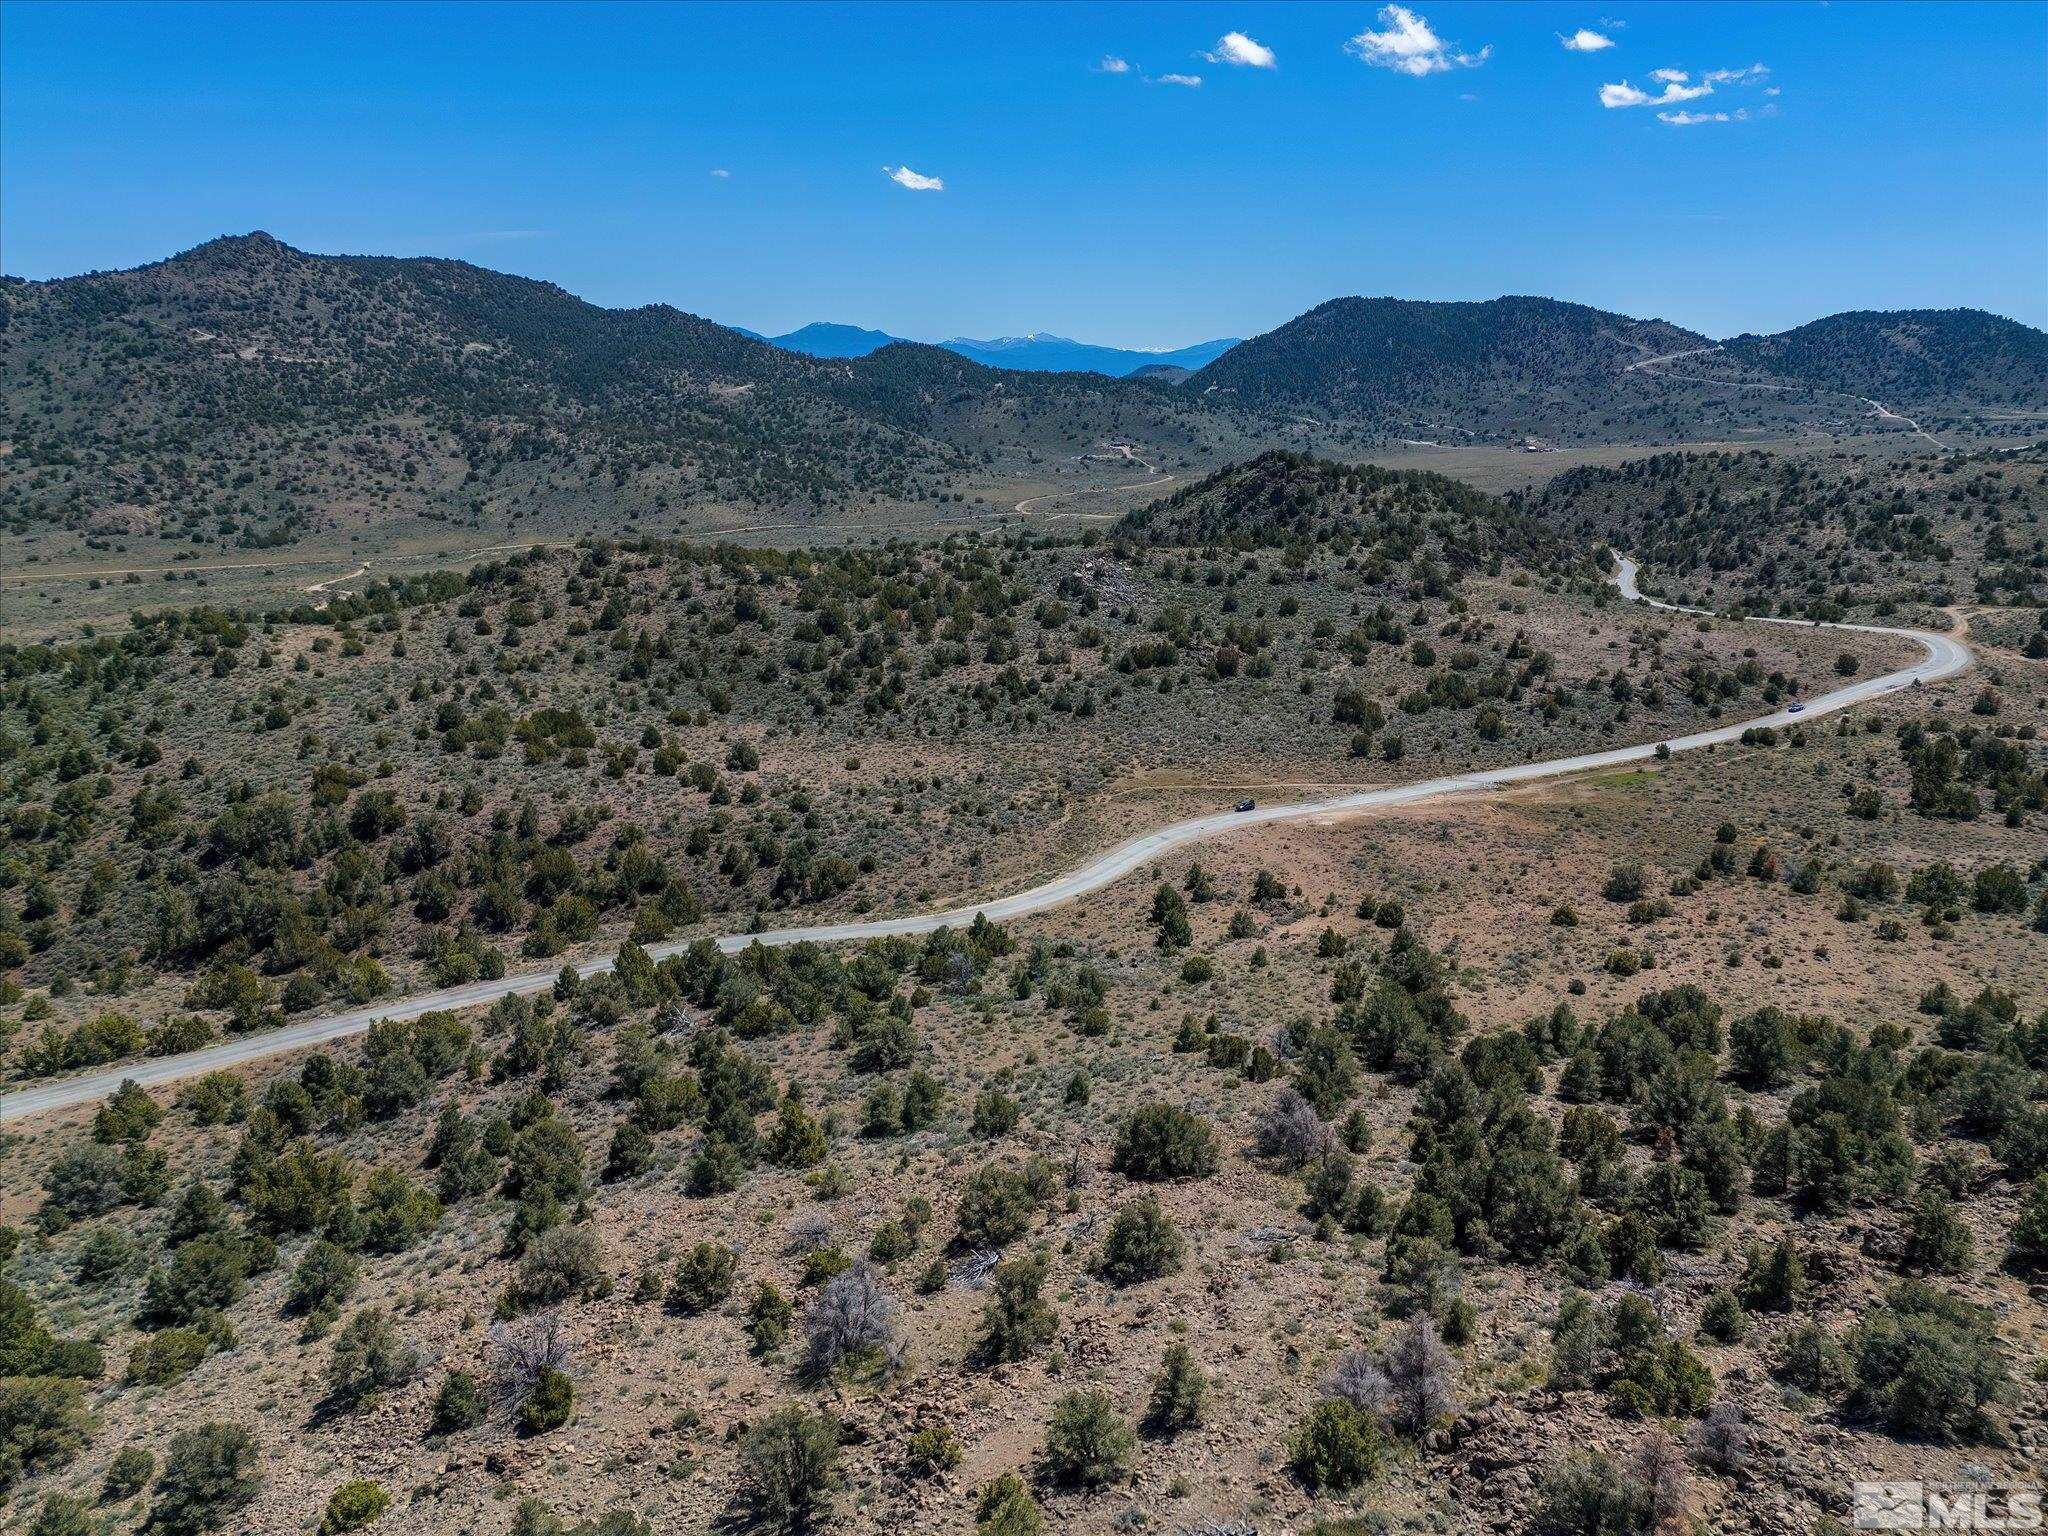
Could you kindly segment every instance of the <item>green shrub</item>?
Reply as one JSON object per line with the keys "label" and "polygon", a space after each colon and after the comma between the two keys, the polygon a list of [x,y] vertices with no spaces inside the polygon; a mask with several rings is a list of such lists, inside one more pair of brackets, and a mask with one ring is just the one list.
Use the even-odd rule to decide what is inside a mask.
{"label": "green shrub", "polygon": [[398,1169],[379,1167],[367,1176],[359,1206],[362,1225],[361,1246],[370,1253],[391,1254],[407,1250],[432,1231],[441,1218],[441,1204],[434,1194],[417,1185]]}
{"label": "green shrub", "polygon": [[40,1476],[68,1464],[87,1442],[92,1423],[78,1384],[73,1380],[31,1377],[0,1377],[0,1495],[6,1495],[20,1478]]}
{"label": "green shrub", "polygon": [[126,1381],[132,1385],[165,1385],[177,1381],[203,1361],[211,1351],[213,1338],[206,1330],[180,1327],[163,1330],[139,1340],[131,1351],[126,1369]]}
{"label": "green shrub", "polygon": [[460,1368],[447,1371],[436,1394],[431,1422],[434,1432],[441,1434],[454,1433],[481,1425],[487,1415],[488,1405],[482,1382],[475,1373]]}
{"label": "green shrub", "polygon": [[1107,1393],[1099,1391],[1076,1391],[1065,1394],[1056,1402],[1047,1428],[1044,1457],[1047,1474],[1060,1484],[1091,1488],[1104,1486],[1128,1469],[1135,1446],[1135,1436]]}
{"label": "green shrub", "polygon": [[616,1127],[608,1147],[606,1162],[601,1176],[607,1183],[636,1177],[653,1165],[656,1145],[648,1132],[636,1123],[627,1120]]}
{"label": "green shrub", "polygon": [[983,1310],[983,1331],[976,1350],[983,1361],[990,1364],[1023,1360],[1050,1341],[1057,1327],[1057,1315],[1042,1295],[1050,1264],[1043,1251],[999,1264],[992,1273],[989,1296]]}
{"label": "green shrub", "polygon": [[543,1500],[531,1497],[522,1497],[515,1508],[509,1536],[569,1536],[565,1523]]}
{"label": "green shrub", "polygon": [[758,1284],[746,1310],[746,1327],[755,1349],[764,1354],[778,1348],[787,1338],[794,1313],[793,1306],[771,1282],[762,1279]]}
{"label": "green shrub", "polygon": [[1177,1341],[1168,1346],[1162,1358],[1161,1367],[1153,1382],[1144,1423],[1147,1429],[1154,1434],[1169,1436],[1199,1425],[1204,1413],[1209,1379],[1185,1343]]}
{"label": "green shrub", "polygon": [[95,1228],[80,1247],[74,1265],[74,1273],[81,1283],[90,1286],[102,1286],[132,1271],[139,1261],[139,1252],[134,1242],[114,1225],[102,1224]]}
{"label": "green shrub", "polygon": [[146,1487],[155,1469],[155,1455],[144,1447],[124,1446],[110,1460],[102,1486],[102,1499],[107,1502],[120,1502],[132,1497]]}
{"label": "green shrub", "polygon": [[1602,1249],[1614,1275],[1652,1286],[1662,1280],[1664,1270],[1663,1257],[1659,1251],[1654,1230],[1640,1213],[1631,1210],[1609,1223],[1600,1239]]}
{"label": "green shrub", "polygon": [[1712,1292],[1702,1310],[1700,1331],[1707,1337],[1724,1344],[1737,1341],[1746,1330],[1746,1321],[1740,1301],[1732,1290],[1723,1289]]}
{"label": "green shrub", "polygon": [[340,1485],[329,1498],[319,1528],[320,1536],[337,1536],[366,1527],[382,1516],[390,1507],[391,1497],[376,1481],[356,1477]]}
{"label": "green shrub", "polygon": [[1737,1289],[1743,1307],[1753,1311],[1783,1312],[1800,1303],[1807,1292],[1804,1263],[1791,1236],[1787,1234],[1768,1250],[1751,1248],[1746,1255],[1745,1273]]}
{"label": "green shrub", "polygon": [[1848,1348],[1856,1376],[1851,1406],[1880,1420],[1896,1435],[1942,1441],[1976,1442],[1990,1432],[1986,1410],[2006,1397],[2010,1389],[2005,1353],[1993,1314],[1917,1281],[1894,1286],[1885,1303],[1867,1314],[1850,1337]]}
{"label": "green shrub", "polygon": [[1791,1385],[1811,1395],[1826,1399],[1836,1396],[1847,1386],[1852,1374],[1848,1354],[1826,1329],[1817,1322],[1806,1322],[1790,1328],[1780,1340],[1774,1355],[1773,1373]]}
{"label": "green shrub", "polygon": [[911,1071],[904,1084],[900,1118],[901,1130],[911,1133],[928,1128],[936,1122],[944,1101],[944,1090],[941,1084],[921,1067]]}
{"label": "green shrub", "polygon": [[1614,1410],[1632,1417],[1693,1416],[1704,1411],[1713,1392],[1713,1375],[1686,1344],[1666,1337],[1663,1324],[1650,1303],[1640,1295],[1628,1294],[1617,1302],[1606,1324],[1607,1345],[1615,1358],[1615,1369],[1607,1385]]}
{"label": "green shrub", "polygon": [[149,1094],[131,1080],[124,1080],[113,1095],[102,1103],[95,1114],[92,1130],[93,1139],[103,1144],[128,1143],[144,1141],[163,1119],[163,1111]]}
{"label": "green shrub", "polygon": [[1004,1093],[997,1087],[991,1086],[983,1091],[977,1098],[973,1108],[971,1126],[974,1136],[990,1139],[1004,1135],[1016,1127],[1019,1117],[1019,1107],[1015,1099]]}
{"label": "green shrub", "polygon": [[666,1294],[666,1305],[682,1315],[697,1315],[717,1307],[730,1296],[735,1282],[738,1258],[737,1250],[710,1242],[701,1242],[678,1260]]}
{"label": "green shrub", "polygon": [[1758,1090],[1778,1089],[1788,1083],[1799,1065],[1802,1052],[1794,1019],[1776,1007],[1765,1007],[1735,1020],[1730,1027],[1730,1062],[1733,1075],[1746,1086]]}
{"label": "green shrub", "polygon": [[322,1238],[308,1245],[287,1284],[286,1310],[303,1315],[331,1313],[351,1294],[357,1282],[359,1267],[356,1259],[336,1244]]}
{"label": "green shrub", "polygon": [[1022,1236],[1038,1203],[1026,1174],[1008,1164],[988,1163],[979,1168],[969,1179],[961,1197],[958,1216],[959,1241],[970,1247],[1002,1247]]}
{"label": "green shrub", "polygon": [[141,1311],[144,1322],[154,1326],[194,1324],[233,1305],[242,1296],[258,1250],[237,1234],[195,1237],[178,1245],[167,1264],[156,1266],[146,1280]]}
{"label": "green shrub", "polygon": [[1552,1325],[1551,1358],[1545,1383],[1553,1391],[1583,1389],[1593,1386],[1604,1340],[1600,1317],[1592,1300],[1585,1292],[1573,1289],[1564,1296]]}
{"label": "green shrub", "polygon": [[1132,1113],[1121,1124],[1113,1154],[1113,1168],[1131,1178],[1152,1181],[1207,1177],[1215,1172],[1218,1161],[1217,1146],[1208,1121],[1172,1104],[1151,1104]]}
{"label": "green shrub", "polygon": [[60,1374],[51,1370],[52,1357],[58,1346],[55,1337],[38,1321],[34,1301],[25,1288],[0,1278],[0,1377],[24,1377]]}
{"label": "green shrub", "polygon": [[1656,1528],[1650,1496],[1642,1484],[1603,1454],[1574,1457],[1544,1479],[1531,1529],[1532,1536],[1627,1536]]}
{"label": "green shrub", "polygon": [[2032,1272],[2048,1269],[2048,1172],[2036,1176],[2022,1201],[2010,1238],[2008,1261],[2021,1271]]}
{"label": "green shrub", "polygon": [[336,1338],[328,1372],[329,1403],[344,1412],[370,1403],[384,1392],[411,1379],[420,1367],[419,1351],[400,1340],[390,1319],[378,1308],[367,1308],[354,1315]]}
{"label": "green shrub", "polygon": [[1603,888],[1603,895],[1611,902],[1624,905],[1642,898],[1645,892],[1647,877],[1642,863],[1630,861],[1613,864]]}
{"label": "green shrub", "polygon": [[1660,1246],[1696,1250],[1705,1245],[1714,1234],[1717,1224],[1714,1204],[1707,1184],[1700,1172],[1675,1159],[1656,1162],[1638,1183],[1633,1202],[1634,1210],[1647,1222]]}
{"label": "green shrub", "polygon": [[1377,1476],[1384,1449],[1383,1434],[1374,1418],[1344,1398],[1331,1398],[1318,1403],[1305,1417],[1289,1444],[1289,1466],[1296,1476],[1311,1492],[1351,1490]]}
{"label": "green shrub", "polygon": [[44,1174],[45,1199],[42,1208],[45,1224],[54,1227],[100,1215],[123,1203],[122,1156],[106,1146],[85,1142],[58,1155]]}
{"label": "green shrub", "polygon": [[840,1480],[838,1468],[839,1426],[828,1413],[813,1414],[794,1404],[769,1415],[749,1431],[740,1445],[740,1484],[759,1523],[777,1532],[800,1532],[810,1529],[827,1508]]}
{"label": "green shrub", "polygon": [[81,1497],[63,1493],[51,1493],[45,1495],[35,1521],[27,1527],[26,1536],[102,1536],[103,1524],[94,1517],[90,1503]]}
{"label": "green shrub", "polygon": [[1028,1487],[1016,1473],[1006,1473],[990,1482],[982,1491],[976,1505],[976,1536],[1043,1536],[1044,1520]]}
{"label": "green shrub", "polygon": [[768,1138],[766,1150],[769,1160],[781,1168],[812,1168],[825,1160],[828,1150],[827,1138],[822,1126],[804,1105],[801,1093],[793,1085],[780,1101],[776,1123]]}
{"label": "green shrub", "polygon": [[1974,1241],[1968,1228],[1957,1214],[1953,1202],[1938,1189],[1929,1189],[1916,1201],[1907,1223],[1903,1261],[1906,1267],[1927,1273],[1949,1275],[1960,1273],[1969,1268],[1974,1256]]}
{"label": "green shrub", "polygon": [[888,1265],[897,1263],[915,1251],[916,1239],[901,1221],[891,1220],[877,1227],[871,1238],[868,1257],[876,1263]]}
{"label": "green shrub", "polygon": [[1155,1196],[1147,1195],[1125,1204],[1113,1219],[1098,1267],[1100,1273],[1117,1285],[1127,1285],[1155,1279],[1179,1271],[1185,1258],[1185,1242]]}
{"label": "green shrub", "polygon": [[821,1286],[852,1268],[853,1260],[836,1242],[811,1249],[805,1254],[800,1275],[800,1283],[807,1288]]}
{"label": "green shrub", "polygon": [[549,1433],[566,1425],[574,1414],[574,1383],[565,1372],[552,1366],[541,1368],[517,1415],[518,1428],[525,1434],[534,1435]]}
{"label": "green shrub", "polygon": [[905,1460],[911,1475],[921,1478],[929,1478],[957,1467],[963,1458],[964,1452],[957,1438],[949,1426],[942,1423],[923,1426],[907,1437],[905,1444]]}
{"label": "green shrub", "polygon": [[551,1306],[562,1301],[600,1295],[610,1287],[597,1237],[583,1227],[546,1230],[533,1239],[503,1297],[503,1309],[510,1313]]}
{"label": "green shrub", "polygon": [[176,1435],[171,1442],[156,1487],[146,1528],[155,1536],[202,1536],[225,1528],[237,1513],[257,1500],[264,1483],[257,1437],[244,1426],[212,1421]]}

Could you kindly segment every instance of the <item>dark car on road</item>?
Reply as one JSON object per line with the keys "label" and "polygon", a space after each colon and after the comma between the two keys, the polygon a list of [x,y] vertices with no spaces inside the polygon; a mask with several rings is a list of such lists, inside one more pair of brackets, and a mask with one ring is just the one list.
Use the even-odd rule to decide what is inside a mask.
{"label": "dark car on road", "polygon": [[1248,798],[1238,802],[1235,808],[1238,813],[1243,813],[1252,811],[1255,807],[1255,800]]}

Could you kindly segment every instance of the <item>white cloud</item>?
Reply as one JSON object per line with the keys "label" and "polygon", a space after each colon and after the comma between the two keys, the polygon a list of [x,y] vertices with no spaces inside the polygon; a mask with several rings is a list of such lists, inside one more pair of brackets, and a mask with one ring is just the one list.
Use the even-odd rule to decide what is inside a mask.
{"label": "white cloud", "polygon": [[944,191],[945,183],[942,178],[920,174],[904,164],[895,167],[883,166],[884,174],[900,186],[913,191]]}
{"label": "white cloud", "polygon": [[1166,73],[1153,78],[1158,83],[1191,88],[1200,88],[1203,78],[1199,75],[1176,73]]}
{"label": "white cloud", "polygon": [[1617,46],[1613,39],[1599,32],[1586,28],[1582,28],[1569,35],[1560,35],[1560,41],[1563,47],[1569,51],[1588,53],[1601,51]]}
{"label": "white cloud", "polygon": [[1365,30],[1345,43],[1344,49],[1364,62],[1419,78],[1458,67],[1476,67],[1490,57],[1490,44],[1474,54],[1458,53],[1435,33],[1425,18],[1402,5],[1390,3],[1379,11],[1377,18],[1384,31]]}
{"label": "white cloud", "polygon": [[1276,55],[1272,49],[1255,41],[1242,32],[1233,31],[1223,35],[1212,50],[1201,55],[1207,62],[1265,69],[1276,68]]}
{"label": "white cloud", "polygon": [[[1649,77],[1662,86],[1662,91],[1654,95],[1626,81],[1601,85],[1597,96],[1602,106],[1611,109],[1647,106],[1666,107],[1712,95],[1718,86],[1746,87],[1760,85],[1771,73],[1767,66],[1757,63],[1743,68],[1704,71],[1695,85],[1691,72],[1669,67],[1652,70]],[[1660,119],[1676,126],[1744,120],[1751,114],[1745,109],[1729,112],[1659,112]],[[1777,86],[1767,86],[1764,94],[1776,96]],[[1772,115],[1773,108],[1766,106],[1760,115]]]}
{"label": "white cloud", "polygon": [[729,170],[721,167],[722,168],[714,168],[710,171],[710,175],[714,178],[723,180],[730,178],[731,174]]}
{"label": "white cloud", "polygon": [[1132,66],[1125,59],[1112,55],[1105,55],[1094,68],[1097,72],[1115,75],[1122,75],[1130,72]]}
{"label": "white cloud", "polygon": [[1713,89],[1711,85],[1690,86],[1684,83],[1686,76],[1681,72],[1669,70],[1654,71],[1653,78],[1665,81],[1662,94],[1652,95],[1626,81],[1604,84],[1599,88],[1598,99],[1603,107],[1611,109],[1670,105],[1710,95]]}
{"label": "white cloud", "polygon": [[1738,108],[1731,112],[1718,111],[1712,112],[1696,112],[1685,110],[1657,113],[1659,120],[1672,126],[1689,126],[1702,124],[1746,121],[1750,115],[1746,108]]}

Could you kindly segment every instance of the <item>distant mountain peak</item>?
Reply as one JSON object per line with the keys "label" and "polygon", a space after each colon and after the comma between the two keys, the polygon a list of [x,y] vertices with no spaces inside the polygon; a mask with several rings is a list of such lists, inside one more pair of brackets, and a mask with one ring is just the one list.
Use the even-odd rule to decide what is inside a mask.
{"label": "distant mountain peak", "polygon": [[812,322],[783,335],[760,338],[782,349],[821,358],[840,359],[863,357],[901,339],[887,333],[847,324],[828,322]]}
{"label": "distant mountain peak", "polygon": [[292,246],[266,231],[254,230],[242,235],[223,235],[204,243],[185,254],[189,255],[203,253],[262,255],[299,254]]}
{"label": "distant mountain peak", "polygon": [[961,336],[946,339],[937,344],[946,347],[980,348],[993,350],[1050,344],[1065,346],[1083,346],[1091,344],[1080,343],[1053,333],[1040,331],[1014,336],[1004,336],[984,339]]}
{"label": "distant mountain peak", "polygon": [[[933,346],[987,366],[1013,371],[1044,372],[1092,372],[1119,378],[1162,367],[1192,370],[1207,364],[1239,343],[1235,338],[1207,341],[1179,349],[1131,349],[1089,344],[1042,330],[1021,335],[985,338],[957,336],[934,343],[907,343]],[[819,357],[860,357],[890,344],[905,344],[907,339],[856,326],[815,321],[785,335],[767,338],[773,345]]]}

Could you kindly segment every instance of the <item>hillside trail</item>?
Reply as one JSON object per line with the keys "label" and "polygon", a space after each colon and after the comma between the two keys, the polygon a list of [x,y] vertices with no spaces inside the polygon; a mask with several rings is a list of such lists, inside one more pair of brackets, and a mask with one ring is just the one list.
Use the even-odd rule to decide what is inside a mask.
{"label": "hillside trail", "polygon": [[1655,377],[1694,382],[1713,386],[1830,395],[1856,400],[1871,408],[1872,413],[1880,420],[1900,423],[1944,454],[1954,450],[1925,430],[1917,420],[1894,411],[1879,401],[1850,392],[1809,385],[1758,381],[1717,379],[1707,376],[1663,370],[1658,365],[1683,358],[1724,352],[1723,346],[1716,344],[1634,361],[1623,366],[1622,372],[1650,370]]}

